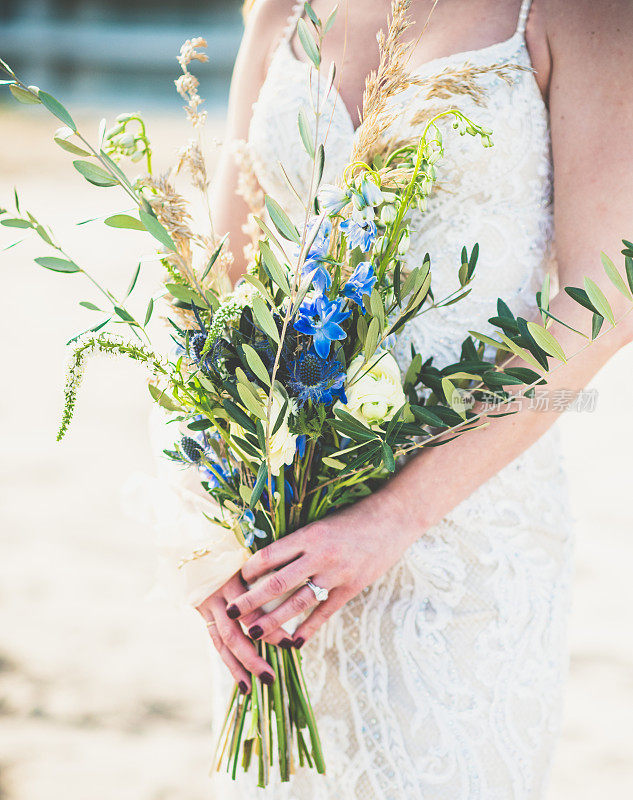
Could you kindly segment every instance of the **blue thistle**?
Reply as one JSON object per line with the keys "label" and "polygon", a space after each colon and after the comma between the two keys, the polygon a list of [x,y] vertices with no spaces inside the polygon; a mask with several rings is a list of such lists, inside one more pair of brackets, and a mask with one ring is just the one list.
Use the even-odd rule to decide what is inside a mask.
{"label": "blue thistle", "polygon": [[301,353],[296,360],[289,365],[289,372],[288,387],[295,395],[301,405],[309,401],[315,404],[331,404],[336,398],[346,402],[344,385],[346,374],[340,362],[336,360],[327,361],[321,358],[314,352]]}

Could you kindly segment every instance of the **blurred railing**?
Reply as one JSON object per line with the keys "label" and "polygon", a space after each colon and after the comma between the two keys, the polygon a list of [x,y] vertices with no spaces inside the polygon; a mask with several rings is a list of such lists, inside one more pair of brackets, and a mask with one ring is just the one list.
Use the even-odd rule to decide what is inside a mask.
{"label": "blurred railing", "polygon": [[183,41],[199,34],[208,39],[210,64],[197,70],[202,82],[201,93],[211,105],[225,104],[231,71],[241,36],[240,2],[188,2],[169,9],[143,0],[130,0],[126,3],[97,0],[0,0],[0,55],[20,72],[29,83],[42,86],[76,103],[93,104],[128,103],[179,107],[180,102],[171,83],[179,72],[176,56]]}

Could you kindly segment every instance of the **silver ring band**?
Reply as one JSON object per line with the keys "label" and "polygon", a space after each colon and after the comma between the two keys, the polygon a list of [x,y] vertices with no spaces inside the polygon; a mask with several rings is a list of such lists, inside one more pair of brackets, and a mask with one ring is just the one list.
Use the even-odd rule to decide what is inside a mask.
{"label": "silver ring band", "polygon": [[306,580],[306,585],[311,589],[314,594],[317,601],[319,602],[323,602],[328,599],[329,591],[326,589],[318,586],[310,580]]}

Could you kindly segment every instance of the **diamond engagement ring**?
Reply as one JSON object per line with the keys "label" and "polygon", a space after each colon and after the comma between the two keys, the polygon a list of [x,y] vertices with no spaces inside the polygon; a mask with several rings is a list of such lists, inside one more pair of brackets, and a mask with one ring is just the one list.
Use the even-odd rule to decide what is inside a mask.
{"label": "diamond engagement ring", "polygon": [[306,580],[306,585],[311,589],[315,596],[318,602],[323,602],[328,599],[329,593],[327,589],[320,587],[315,584],[310,580]]}

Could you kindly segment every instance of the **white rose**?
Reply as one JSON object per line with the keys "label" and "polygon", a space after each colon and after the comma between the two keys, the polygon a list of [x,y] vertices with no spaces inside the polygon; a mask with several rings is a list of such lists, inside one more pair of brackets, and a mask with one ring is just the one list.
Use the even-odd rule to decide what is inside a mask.
{"label": "white rose", "polygon": [[356,356],[350,364],[347,372],[348,378],[345,388],[348,404],[337,403],[337,405],[368,426],[389,420],[407,401],[402,387],[400,370],[394,357],[389,352],[381,352],[374,355],[367,364],[363,364],[364,360],[362,355]]}
{"label": "white rose", "polygon": [[[271,436],[270,445],[270,462],[272,474],[276,476],[280,474],[283,465],[291,465],[296,451],[296,444],[297,436],[289,431],[288,420],[291,410],[290,402],[283,421],[276,432]],[[285,400],[279,392],[274,391],[272,396],[271,413],[271,430],[274,425],[283,406]],[[229,429],[232,437],[244,437],[244,429],[237,424],[232,422]],[[265,408],[267,405],[268,393],[259,387],[257,392]],[[239,452],[239,445],[234,445],[235,449]]]}

